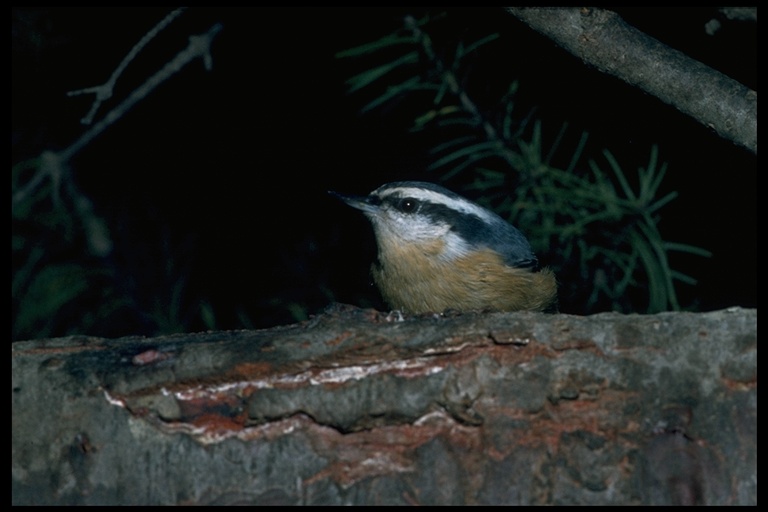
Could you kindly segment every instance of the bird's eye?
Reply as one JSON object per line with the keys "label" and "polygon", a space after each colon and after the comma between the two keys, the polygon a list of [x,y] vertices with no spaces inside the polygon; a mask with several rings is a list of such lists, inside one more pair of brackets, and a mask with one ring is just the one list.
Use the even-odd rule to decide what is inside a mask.
{"label": "bird's eye", "polygon": [[419,206],[419,202],[415,199],[411,198],[402,198],[396,205],[397,209],[404,213],[411,213],[416,212]]}

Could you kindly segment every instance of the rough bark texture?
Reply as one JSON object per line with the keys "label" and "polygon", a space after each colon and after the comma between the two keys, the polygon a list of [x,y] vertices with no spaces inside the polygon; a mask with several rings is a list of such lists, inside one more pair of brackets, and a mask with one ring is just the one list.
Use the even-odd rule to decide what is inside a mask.
{"label": "rough bark texture", "polygon": [[618,315],[471,314],[406,318],[347,307],[338,307],[305,323],[266,330],[185,334],[152,339],[126,338],[113,340],[78,337],[14,343],[12,351],[12,495],[14,504],[495,504],[756,504],[756,311],[737,309],[700,314]]}
{"label": "rough bark texture", "polygon": [[584,7],[564,8],[542,8],[510,7],[509,12],[568,51],[601,71],[617,77],[653,95],[716,131],[719,135],[757,153],[757,92],[720,73],[628,25],[615,13],[608,10]]}

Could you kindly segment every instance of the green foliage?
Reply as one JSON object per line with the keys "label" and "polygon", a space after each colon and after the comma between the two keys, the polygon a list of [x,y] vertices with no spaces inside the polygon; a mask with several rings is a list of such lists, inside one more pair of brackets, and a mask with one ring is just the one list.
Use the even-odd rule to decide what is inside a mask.
{"label": "green foliage", "polygon": [[[123,306],[103,284],[109,279],[107,269],[89,267],[86,261],[73,257],[71,249],[78,244],[87,245],[80,225],[102,226],[89,217],[89,203],[74,204],[61,189],[61,169],[49,154],[45,153],[40,157],[14,166],[11,173],[14,198],[12,213],[13,228],[12,237],[12,339],[44,337],[62,333],[73,334],[92,327],[101,319]],[[77,319],[78,329],[72,329],[73,306],[75,302],[87,304],[86,313]],[[36,181],[40,184],[35,187],[23,186]]]}
{"label": "green foliage", "polygon": [[[553,267],[560,280],[561,305],[571,312],[590,313],[602,310],[654,312],[680,308],[675,289],[676,282],[695,284],[695,279],[669,267],[669,253],[674,250],[709,257],[705,249],[664,241],[658,227],[660,209],[676,197],[676,193],[659,194],[667,165],[658,163],[658,147],[652,146],[648,163],[633,173],[625,171],[609,150],[583,164],[588,135],[583,132],[562,169],[555,162],[558,150],[566,136],[567,123],[549,144],[543,142],[542,121],[531,122],[531,116],[516,116],[513,100],[520,84],[514,81],[492,111],[482,111],[466,87],[470,57],[498,37],[494,34],[467,44],[459,41],[453,50],[435,46],[427,31],[435,25],[435,18],[414,19],[407,16],[401,29],[378,40],[337,54],[339,58],[357,57],[368,69],[347,80],[350,93],[369,92],[363,112],[410,97],[418,98],[412,113],[412,132],[430,132],[439,142],[428,149],[432,161],[427,170],[438,172],[438,181],[454,180],[526,233],[536,251]],[[439,57],[451,53],[449,61]]]}
{"label": "green foliage", "polygon": [[[90,201],[74,184],[70,171],[53,153],[45,152],[41,157],[20,163],[12,168],[13,205],[12,210],[12,340],[18,340],[77,334],[89,334],[111,336],[140,332],[150,334],[169,334],[187,330],[193,318],[201,317],[205,327],[214,328],[217,323],[212,308],[208,303],[190,304],[186,286],[189,270],[176,262],[184,260],[184,248],[172,248],[167,235],[156,254],[146,256],[149,261],[135,261],[134,274],[150,272],[152,262],[165,262],[156,281],[160,292],[149,298],[124,283],[125,275],[119,275],[109,257],[112,250],[111,234],[106,222],[96,214]],[[140,260],[138,251],[130,256],[135,260]]]}

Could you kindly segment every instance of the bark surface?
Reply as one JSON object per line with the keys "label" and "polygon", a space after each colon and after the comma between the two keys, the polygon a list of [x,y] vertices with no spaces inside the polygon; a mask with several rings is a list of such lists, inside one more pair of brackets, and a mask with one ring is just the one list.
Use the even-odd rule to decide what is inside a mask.
{"label": "bark surface", "polygon": [[104,339],[75,337],[13,343],[12,353],[12,500],[14,504],[284,504],[756,504],[756,310],[732,309],[708,313],[666,313],[654,315],[601,314],[588,317],[526,313],[469,314],[405,318],[339,305],[309,322],[259,331],[214,332],[153,338]]}

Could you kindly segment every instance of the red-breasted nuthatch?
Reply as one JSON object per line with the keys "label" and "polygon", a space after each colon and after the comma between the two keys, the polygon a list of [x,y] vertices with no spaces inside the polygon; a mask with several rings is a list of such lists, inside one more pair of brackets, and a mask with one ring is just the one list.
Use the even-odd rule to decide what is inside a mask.
{"label": "red-breasted nuthatch", "polygon": [[428,182],[405,181],[385,184],[364,197],[350,196],[329,192],[347,204],[362,211],[373,224],[378,247],[378,261],[372,266],[372,275],[384,299],[391,308],[414,314],[449,310],[552,311],[557,310],[557,287],[554,273],[547,268],[540,269],[528,241],[520,231],[489,210],[440,186]]}

